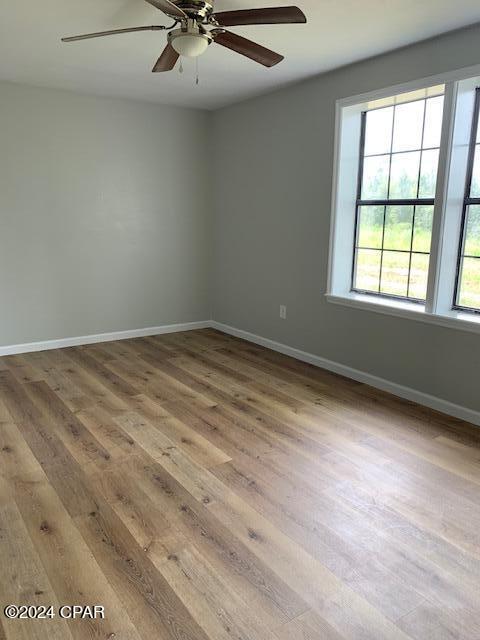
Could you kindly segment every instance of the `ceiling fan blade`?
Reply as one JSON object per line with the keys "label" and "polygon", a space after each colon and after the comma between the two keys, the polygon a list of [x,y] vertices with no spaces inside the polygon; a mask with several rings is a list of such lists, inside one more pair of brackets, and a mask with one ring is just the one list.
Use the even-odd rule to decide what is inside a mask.
{"label": "ceiling fan blade", "polygon": [[133,32],[144,31],[149,31],[163,30],[166,28],[163,26],[144,26],[140,27],[125,28],[100,32],[92,33],[69,37],[61,38],[62,42],[71,42],[106,36],[114,35]]}
{"label": "ceiling fan blade", "polygon": [[214,14],[214,17],[220,26],[254,25],[267,24],[279,24],[306,23],[307,20],[304,14],[298,7],[292,6],[279,7],[244,10],[227,11]]}
{"label": "ceiling fan blade", "polygon": [[175,50],[170,43],[168,43],[154,67],[152,71],[155,73],[169,71],[173,69],[179,57],[179,55]]}
{"label": "ceiling fan blade", "polygon": [[166,14],[170,16],[174,16],[181,19],[185,19],[189,16],[179,7],[169,0],[145,0],[150,4]]}
{"label": "ceiling fan blade", "polygon": [[256,43],[231,32],[225,31],[211,31],[216,43],[247,57],[267,67],[273,67],[284,59],[282,55],[276,53]]}

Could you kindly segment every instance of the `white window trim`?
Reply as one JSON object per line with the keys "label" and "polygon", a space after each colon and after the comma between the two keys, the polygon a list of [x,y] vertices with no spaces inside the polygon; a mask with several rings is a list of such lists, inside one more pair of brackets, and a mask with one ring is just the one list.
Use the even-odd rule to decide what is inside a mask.
{"label": "white window trim", "polygon": [[[450,194],[449,187],[451,167],[450,162],[454,150],[456,129],[455,120],[465,115],[456,113],[457,97],[460,87],[479,86],[480,64],[470,67],[425,78],[375,91],[337,100],[335,116],[335,138],[332,197],[332,215],[330,231],[328,278],[326,297],[329,302],[341,305],[471,332],[480,333],[480,314],[458,311],[451,308],[452,274],[452,260],[446,260],[441,257],[456,252],[459,237],[455,230],[449,210],[458,207],[458,197],[464,198],[463,192]],[[433,228],[427,300],[426,305],[354,292],[345,286],[346,278],[344,271],[351,268],[351,261],[347,262],[342,256],[348,243],[350,255],[353,251],[352,231],[345,215],[339,214],[340,206],[350,208],[348,200],[353,200],[353,193],[356,189],[356,178],[348,188],[352,192],[345,194],[345,185],[342,191],[340,165],[341,159],[350,174],[353,170],[341,155],[342,129],[345,125],[346,107],[350,113],[361,113],[364,103],[445,83],[445,116],[442,129],[442,138]],[[353,225],[355,207],[351,206],[351,219]],[[447,225],[450,230],[448,234],[443,233]],[[352,180],[350,175],[346,182]]]}
{"label": "white window trim", "polygon": [[464,331],[476,333],[480,333],[480,319],[479,315],[453,310],[450,315],[433,314],[426,311],[424,306],[406,301],[385,298],[352,292],[352,294],[347,296],[339,296],[327,293],[326,297],[329,302],[343,306],[356,308],[385,315],[398,317]]}

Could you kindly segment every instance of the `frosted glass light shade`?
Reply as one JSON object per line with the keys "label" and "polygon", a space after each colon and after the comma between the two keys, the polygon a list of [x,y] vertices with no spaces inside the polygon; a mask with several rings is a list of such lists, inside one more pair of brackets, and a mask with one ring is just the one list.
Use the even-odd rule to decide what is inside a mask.
{"label": "frosted glass light shade", "polygon": [[172,42],[172,46],[176,52],[183,56],[194,58],[203,54],[206,50],[208,46],[208,39],[204,36],[200,34],[186,33],[184,35],[180,35],[174,38]]}

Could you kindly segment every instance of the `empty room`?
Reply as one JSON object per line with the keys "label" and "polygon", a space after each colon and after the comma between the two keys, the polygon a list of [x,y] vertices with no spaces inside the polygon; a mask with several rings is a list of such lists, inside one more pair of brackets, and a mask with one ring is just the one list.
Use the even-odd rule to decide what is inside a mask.
{"label": "empty room", "polygon": [[275,0],[16,0],[2,3],[0,26],[0,640],[480,640],[480,4],[469,0],[302,0],[294,7]]}

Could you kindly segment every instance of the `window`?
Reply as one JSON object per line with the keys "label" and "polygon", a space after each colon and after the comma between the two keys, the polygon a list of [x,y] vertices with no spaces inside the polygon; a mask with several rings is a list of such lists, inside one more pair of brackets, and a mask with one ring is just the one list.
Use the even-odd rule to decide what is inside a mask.
{"label": "window", "polygon": [[471,77],[472,69],[416,83],[396,91],[385,91],[337,102],[337,126],[329,275],[327,298],[334,302],[480,332],[480,65],[477,76]]}
{"label": "window", "polygon": [[424,302],[426,298],[434,203],[437,175],[444,98],[443,94],[371,109],[362,113],[361,124],[358,189],[356,206],[355,245],[353,267],[352,290]]}
{"label": "window", "polygon": [[457,272],[454,306],[460,309],[470,310],[480,312],[480,128],[479,123],[480,89],[476,88],[475,104],[471,137],[467,172],[466,189],[463,210],[461,236]]}

